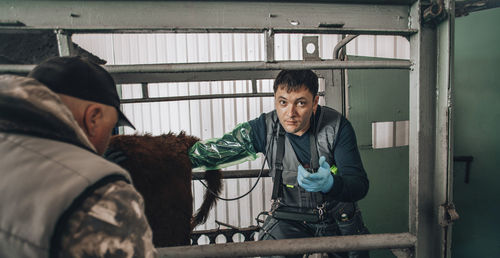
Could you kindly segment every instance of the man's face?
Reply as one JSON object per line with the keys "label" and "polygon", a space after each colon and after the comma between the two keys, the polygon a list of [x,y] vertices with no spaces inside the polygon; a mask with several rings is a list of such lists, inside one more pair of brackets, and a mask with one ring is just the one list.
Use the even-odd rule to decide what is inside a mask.
{"label": "man's face", "polygon": [[99,120],[100,125],[96,128],[94,137],[91,137],[90,139],[96,149],[98,154],[102,155],[107,148],[111,137],[112,130],[115,126],[118,120],[118,114],[115,108],[107,105],[103,113],[104,113],[103,119]]}
{"label": "man's face", "polygon": [[303,86],[296,91],[287,92],[286,88],[282,85],[280,85],[275,93],[275,107],[280,122],[286,132],[301,136],[309,129],[311,116],[316,111],[319,98],[318,96],[313,96],[306,86]]}

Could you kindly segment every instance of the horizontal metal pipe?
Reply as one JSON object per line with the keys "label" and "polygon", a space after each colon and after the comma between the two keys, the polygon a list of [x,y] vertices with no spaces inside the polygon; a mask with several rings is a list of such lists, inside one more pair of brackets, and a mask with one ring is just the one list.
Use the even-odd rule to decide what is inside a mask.
{"label": "horizontal metal pipe", "polygon": [[[107,33],[136,33],[140,34],[149,33],[261,33],[267,30],[267,28],[122,28],[118,29],[92,28],[59,28],[70,34],[84,34]],[[370,35],[384,35],[405,36],[409,36],[419,31],[415,29],[382,29],[360,28],[281,28],[277,27],[273,28],[274,34],[347,34]],[[47,31],[52,31],[57,28],[48,27],[44,28],[38,28],[18,26],[0,26],[0,33],[37,33]]]}
{"label": "horizontal metal pipe", "polygon": [[[230,98],[239,98],[262,97],[273,97],[275,93],[237,93],[231,94],[222,94],[200,95],[177,96],[169,97],[164,97],[146,98],[128,99],[124,99],[120,100],[121,104],[141,103],[156,102],[180,101],[189,100],[215,99]],[[323,96],[326,94],[323,92],[319,92],[318,95]]]}
{"label": "horizontal metal pipe", "polygon": [[[232,170],[220,171],[221,174],[223,179],[245,178],[254,178],[258,177],[260,173],[260,169],[256,169],[252,170]],[[192,179],[195,180],[200,180],[205,179],[205,172],[193,172],[192,175]],[[269,177],[269,170],[265,168],[262,172],[261,176],[264,177]]]}
{"label": "horizontal metal pipe", "polygon": [[121,104],[139,103],[154,102],[162,102],[175,101],[192,100],[213,99],[230,98],[234,98],[265,97],[271,97],[275,95],[272,93],[239,93],[235,94],[223,94],[201,95],[182,96],[164,97],[147,98],[129,99],[124,99],[120,100]]}
{"label": "horizontal metal pipe", "polygon": [[322,61],[292,61],[266,62],[262,61],[244,62],[223,62],[201,63],[167,64],[122,65],[109,65],[105,68],[111,73],[147,73],[170,72],[199,72],[222,71],[245,71],[268,70],[301,69],[410,69],[411,63],[407,60],[364,61],[349,61],[326,60]]}
{"label": "horizontal metal pipe", "polygon": [[230,257],[253,256],[278,255],[291,255],[309,253],[336,252],[341,252],[353,250],[397,249],[414,248],[416,241],[416,237],[409,233],[398,233],[396,234],[374,234],[345,236],[323,237],[260,241],[237,243],[213,244],[209,245],[189,246],[183,246],[163,248],[159,248],[158,251],[161,257]]}
{"label": "horizontal metal pipe", "polygon": [[[127,73],[150,73],[173,72],[177,73],[190,72],[235,71],[279,70],[288,69],[410,69],[411,63],[407,60],[368,61],[349,61],[325,60],[323,61],[284,61],[268,63],[263,61],[245,62],[223,62],[201,63],[165,64],[145,64],[123,65],[110,65],[104,66],[106,70],[112,74]],[[34,68],[34,65],[22,65],[2,64],[0,67],[0,74],[5,73],[26,74]]]}
{"label": "horizontal metal pipe", "polygon": [[35,66],[36,65],[26,65],[8,64],[0,64],[0,74],[14,74],[25,75],[29,73]]}

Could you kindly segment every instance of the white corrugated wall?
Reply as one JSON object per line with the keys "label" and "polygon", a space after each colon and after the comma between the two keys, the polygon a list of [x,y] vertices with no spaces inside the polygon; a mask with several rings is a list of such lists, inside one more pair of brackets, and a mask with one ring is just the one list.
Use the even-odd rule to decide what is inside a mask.
{"label": "white corrugated wall", "polygon": [[[173,34],[81,34],[73,35],[73,41],[111,64],[140,64],[245,61],[261,61],[265,60],[264,38],[263,34],[188,34],[177,33]],[[189,134],[205,139],[218,137],[234,128],[236,124],[255,118],[262,113],[272,111],[274,103],[271,97],[265,98],[242,98],[127,104],[122,105],[123,111],[136,127],[139,134],[146,133],[157,135],[164,133],[184,131]],[[270,209],[270,198],[272,187],[271,178],[264,178],[250,195],[237,201],[228,202],[220,201],[206,224],[196,229],[209,229],[216,228],[215,220],[241,227],[255,225],[255,218],[261,211]],[[158,83],[149,84],[149,97],[155,97],[232,93],[251,93],[251,81],[225,81],[221,82]],[[409,42],[402,37],[388,36],[359,36],[347,45],[347,54],[352,55],[409,59]],[[302,34],[276,34],[275,39],[275,60],[302,60]],[[224,182],[223,197],[230,198],[245,194],[257,179],[229,179]],[[332,59],[334,47],[340,39],[340,35],[319,35],[319,54],[322,59]],[[141,85],[121,85],[122,98],[142,98]],[[198,182],[193,182],[193,192],[195,209],[201,204],[204,191],[203,186]],[[263,159],[229,168],[230,169],[260,169]],[[257,80],[259,92],[272,92],[272,80]],[[129,128],[125,128],[125,134],[135,133]]]}

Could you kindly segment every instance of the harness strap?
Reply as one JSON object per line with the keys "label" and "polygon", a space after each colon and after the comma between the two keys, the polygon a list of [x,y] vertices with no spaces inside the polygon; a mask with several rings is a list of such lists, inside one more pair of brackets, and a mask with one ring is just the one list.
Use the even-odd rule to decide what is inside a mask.
{"label": "harness strap", "polygon": [[319,159],[317,150],[316,145],[317,141],[316,136],[312,133],[311,132],[309,137],[310,151],[311,158],[310,163],[310,168],[314,170],[312,171],[317,171],[319,167]]}
{"label": "harness strap", "polygon": [[275,175],[273,187],[272,198],[273,200],[277,200],[282,197],[283,192],[282,185],[282,178],[283,166],[282,161],[284,156],[285,142],[285,131],[278,121],[277,124],[274,128],[273,132],[277,137],[277,150],[274,164],[275,170]]}

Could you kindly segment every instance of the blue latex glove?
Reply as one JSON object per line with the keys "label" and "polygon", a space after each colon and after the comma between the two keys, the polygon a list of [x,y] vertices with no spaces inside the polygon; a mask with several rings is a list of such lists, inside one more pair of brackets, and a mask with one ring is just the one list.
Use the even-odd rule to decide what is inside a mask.
{"label": "blue latex glove", "polygon": [[326,193],[330,191],[332,187],[334,182],[334,178],[330,171],[330,165],[326,162],[326,158],[322,155],[319,159],[319,163],[320,167],[316,173],[310,173],[301,165],[298,166],[298,173],[297,178],[298,184],[308,192],[317,192],[322,191],[320,192]]}

